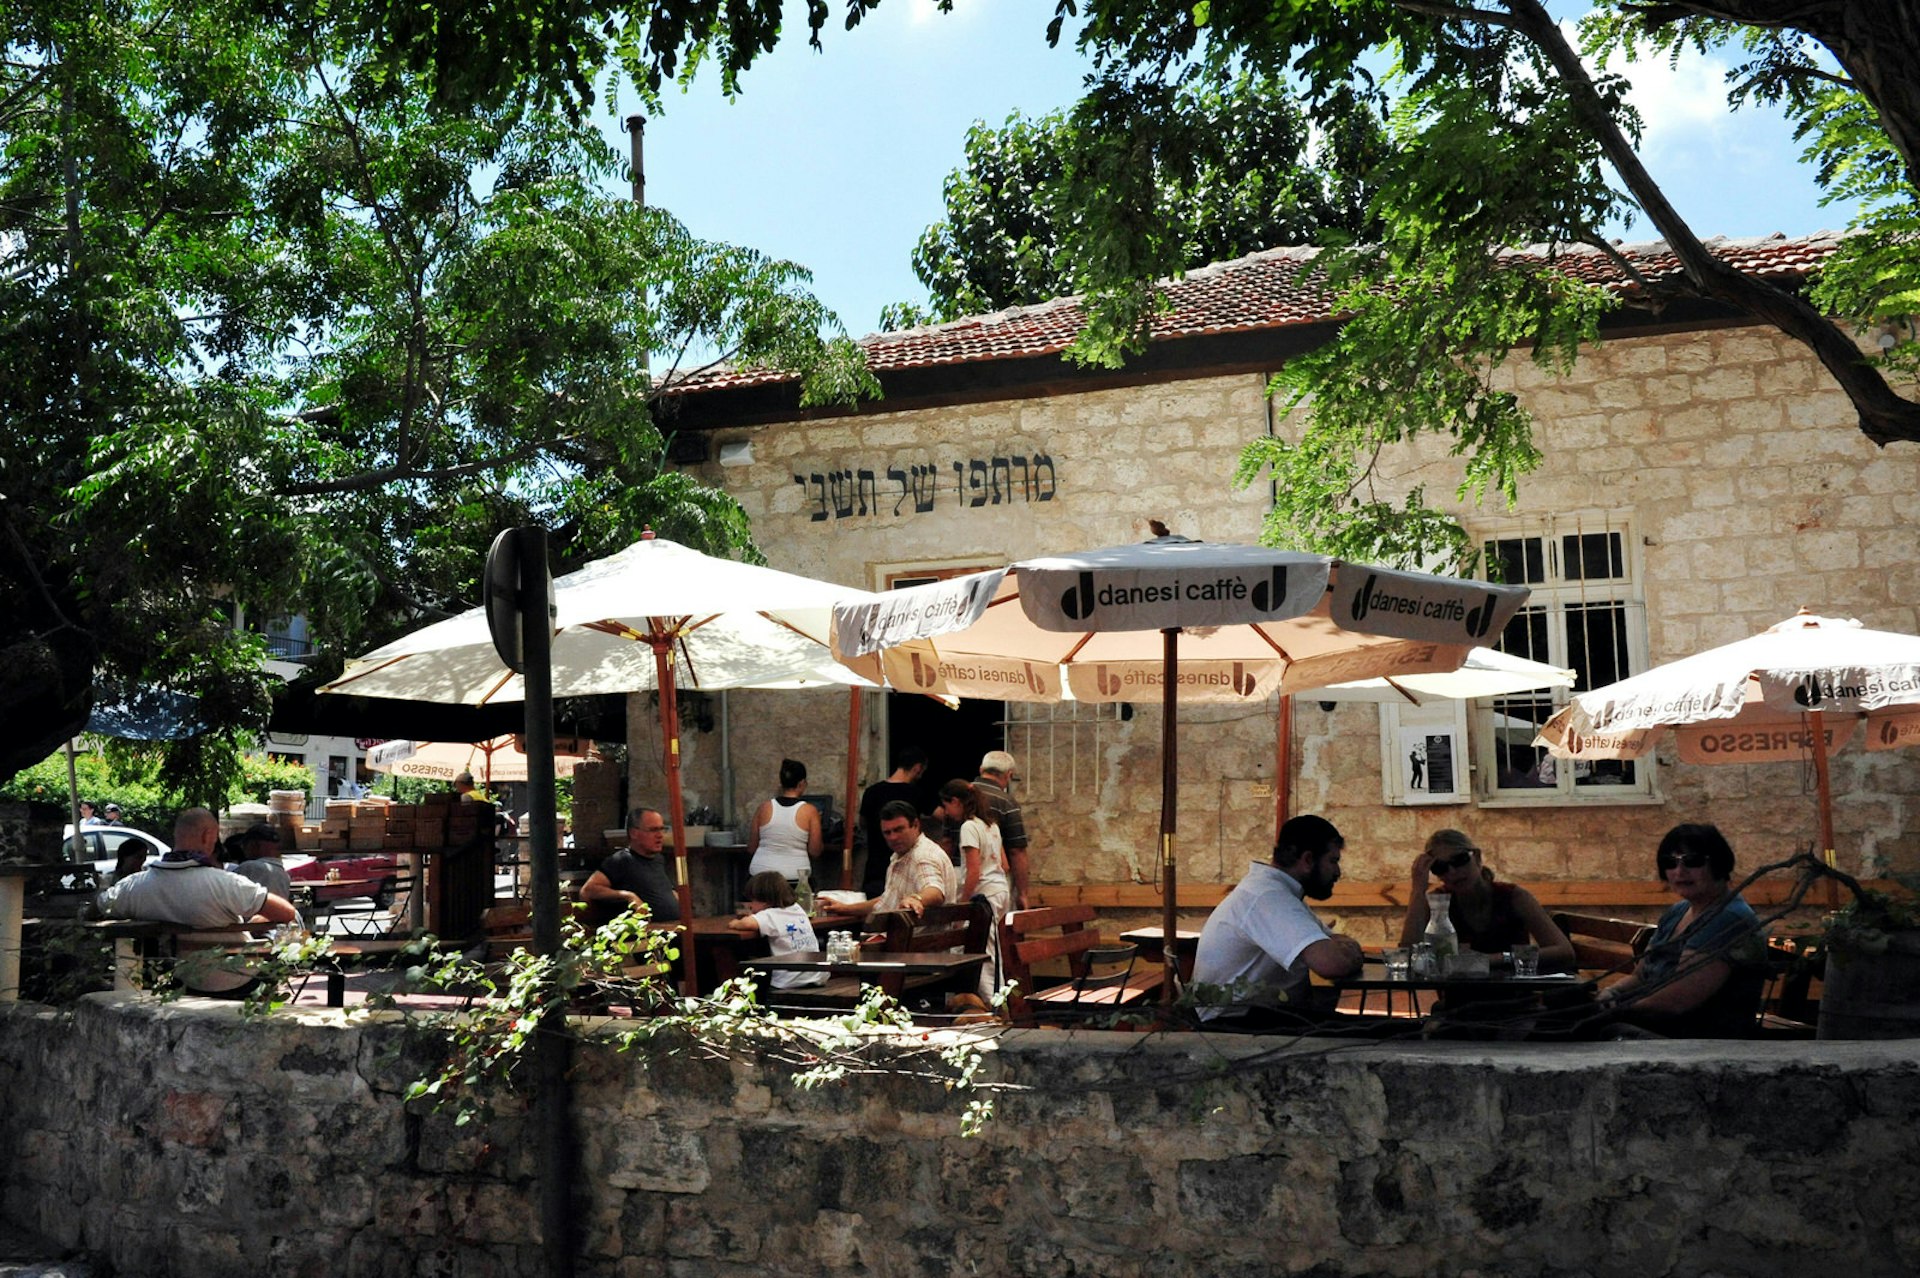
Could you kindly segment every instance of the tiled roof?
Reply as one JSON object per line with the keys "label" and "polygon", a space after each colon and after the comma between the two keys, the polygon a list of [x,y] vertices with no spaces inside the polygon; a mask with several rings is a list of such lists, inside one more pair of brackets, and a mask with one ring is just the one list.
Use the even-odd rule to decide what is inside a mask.
{"label": "tiled roof", "polygon": [[[1214,334],[1272,329],[1324,321],[1333,317],[1326,293],[1300,277],[1317,250],[1284,247],[1202,267],[1161,285],[1173,308],[1153,319],[1149,340],[1155,342]],[[1076,296],[935,325],[869,335],[859,341],[875,374],[922,368],[1060,355],[1084,326],[1084,309]],[[1682,279],[1679,257],[1662,240],[1614,246],[1641,277],[1637,282],[1611,257],[1589,246],[1560,247],[1553,259],[1555,268],[1631,299]],[[1797,279],[1831,255],[1841,234],[1825,230],[1796,240],[1779,235],[1742,239],[1719,237],[1704,242],[1714,254],[1743,273],[1769,279]],[[774,371],[717,369],[685,380],[681,389],[700,390],[773,384],[793,380],[790,374]],[[1545,249],[1537,246],[1511,255],[1545,260]]]}

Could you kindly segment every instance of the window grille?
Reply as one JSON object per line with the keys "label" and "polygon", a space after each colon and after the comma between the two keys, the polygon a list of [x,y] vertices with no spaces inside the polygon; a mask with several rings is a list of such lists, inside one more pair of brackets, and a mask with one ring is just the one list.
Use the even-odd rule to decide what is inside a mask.
{"label": "window grille", "polygon": [[1017,797],[1036,802],[1053,801],[1065,795],[1081,795],[1083,785],[1090,791],[1096,786],[1106,733],[1121,721],[1122,705],[1061,700],[1057,702],[1007,702],[1003,726],[1008,749],[1017,759],[1022,779]]}
{"label": "window grille", "polygon": [[1539,728],[1574,693],[1610,684],[1646,668],[1646,620],[1636,545],[1625,522],[1616,516],[1590,514],[1546,517],[1490,534],[1484,541],[1484,571],[1490,579],[1531,586],[1529,602],[1511,619],[1495,646],[1506,653],[1575,670],[1576,686],[1496,698],[1478,704],[1473,719],[1482,797],[1516,802],[1644,798],[1652,795],[1651,770],[1646,761],[1558,760],[1531,743]]}

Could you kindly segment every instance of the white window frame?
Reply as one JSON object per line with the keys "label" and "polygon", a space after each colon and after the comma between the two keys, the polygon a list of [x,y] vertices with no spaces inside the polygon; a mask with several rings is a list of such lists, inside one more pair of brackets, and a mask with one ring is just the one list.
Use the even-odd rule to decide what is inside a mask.
{"label": "white window frame", "polygon": [[[1567,622],[1569,606],[1614,602],[1624,607],[1627,674],[1639,673],[1649,666],[1642,547],[1627,516],[1612,512],[1585,511],[1490,522],[1470,529],[1477,544],[1516,538],[1541,538],[1546,580],[1530,583],[1533,591],[1520,615],[1547,612],[1547,652],[1516,653],[1563,667],[1571,665]],[[1552,786],[1500,787],[1501,763],[1497,722],[1501,704],[1521,700],[1550,700],[1556,708],[1586,686],[1582,682],[1573,689],[1545,690],[1518,698],[1491,698],[1474,701],[1469,716],[1475,766],[1474,791],[1481,807],[1637,806],[1663,802],[1653,757],[1633,761],[1634,780],[1627,784],[1581,784],[1599,765],[1557,759]],[[1566,577],[1559,559],[1562,537],[1614,533],[1621,541],[1623,577],[1599,580]],[[1483,576],[1491,572],[1491,563],[1483,565]]]}

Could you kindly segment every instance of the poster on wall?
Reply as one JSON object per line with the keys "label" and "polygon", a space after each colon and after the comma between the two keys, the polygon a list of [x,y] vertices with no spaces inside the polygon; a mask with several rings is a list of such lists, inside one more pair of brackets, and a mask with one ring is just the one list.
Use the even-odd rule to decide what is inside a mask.
{"label": "poster on wall", "polygon": [[1465,728],[1456,703],[1444,707],[1440,713],[1405,712],[1395,707],[1382,707],[1383,792],[1386,803],[1407,805],[1464,803],[1470,794]]}

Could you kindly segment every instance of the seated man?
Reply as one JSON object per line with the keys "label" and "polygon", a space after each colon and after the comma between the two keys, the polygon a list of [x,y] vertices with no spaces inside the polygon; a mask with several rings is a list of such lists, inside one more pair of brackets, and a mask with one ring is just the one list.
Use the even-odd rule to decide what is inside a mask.
{"label": "seated man", "polygon": [[1331,1019],[1326,1011],[1309,1005],[1310,973],[1333,981],[1359,973],[1364,957],[1355,940],[1334,935],[1304,903],[1304,899],[1326,900],[1338,879],[1344,840],[1332,824],[1319,816],[1298,816],[1284,823],[1269,864],[1257,862],[1207,920],[1198,943],[1194,971],[1195,984],[1225,987],[1228,1002],[1200,1008],[1201,1020],[1214,1028],[1295,1033]]}
{"label": "seated man", "polygon": [[905,912],[917,918],[929,907],[955,901],[960,886],[957,870],[944,850],[923,835],[918,805],[906,800],[891,800],[879,810],[879,831],[891,854],[881,896],[853,904],[831,906],[835,912],[857,916],[875,913]]}
{"label": "seated man", "polygon": [[256,822],[228,845],[234,861],[233,872],[267,887],[270,893],[291,901],[292,890],[290,877],[281,858],[278,830],[268,822]]}
{"label": "seated man", "polygon": [[673,879],[662,859],[667,825],[661,812],[647,807],[637,807],[628,814],[628,848],[612,852],[585,882],[580,895],[587,906],[586,925],[597,928],[631,908],[644,904],[655,922],[676,922],[682,917]]}
{"label": "seated man", "polygon": [[[249,923],[295,923],[299,916],[291,902],[261,884],[222,869],[218,859],[218,819],[206,808],[189,808],[180,814],[174,827],[173,850],[153,866],[125,878],[99,893],[95,903],[108,918],[155,920],[199,930],[234,929]],[[186,983],[198,992],[239,994],[253,983],[244,972],[207,972]]]}

